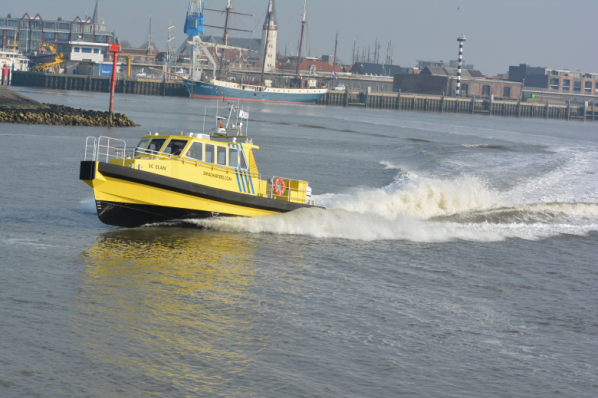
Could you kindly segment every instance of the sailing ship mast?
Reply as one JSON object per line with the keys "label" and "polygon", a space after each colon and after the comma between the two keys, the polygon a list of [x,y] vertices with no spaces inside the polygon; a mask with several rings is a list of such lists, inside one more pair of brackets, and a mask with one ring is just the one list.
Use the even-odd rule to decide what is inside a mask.
{"label": "sailing ship mast", "polygon": [[225,10],[217,10],[208,8],[204,8],[204,10],[216,12],[222,12],[226,13],[225,22],[224,28],[216,26],[203,24],[205,25],[203,26],[215,28],[224,29],[223,38],[223,44],[222,51],[219,62],[219,76],[221,75],[223,67],[224,57],[224,50],[228,47],[228,43],[229,31],[233,30],[245,32],[251,32],[253,31],[242,29],[231,28],[227,25],[229,25],[230,14],[233,14],[247,16],[253,16],[253,14],[240,13],[232,11],[232,5],[231,0],[228,0],[227,5]]}
{"label": "sailing ship mast", "polygon": [[[228,26],[230,15],[230,14],[232,7],[231,0],[228,0],[226,8],[226,15],[224,28],[223,41],[223,45],[226,46],[228,45],[228,37],[229,33],[228,30]],[[222,72],[223,65],[224,59],[224,53],[225,49],[223,47],[222,52],[220,59],[219,68],[219,76],[221,76]]]}
{"label": "sailing ship mast", "polygon": [[301,32],[297,59],[296,74],[296,78],[299,79],[300,78],[299,71],[301,54],[303,37],[304,33],[304,30],[306,22],[306,0],[304,2],[304,10],[302,19],[300,22],[302,23],[301,28]]}
{"label": "sailing ship mast", "polygon": [[260,82],[264,82],[264,76],[266,60],[267,55],[268,51],[268,44],[270,33],[269,35],[270,29],[270,24],[272,16],[273,8],[273,0],[270,0],[267,17],[266,24],[267,29],[266,32],[265,44],[264,49],[264,53],[262,65],[262,69],[260,78]]}

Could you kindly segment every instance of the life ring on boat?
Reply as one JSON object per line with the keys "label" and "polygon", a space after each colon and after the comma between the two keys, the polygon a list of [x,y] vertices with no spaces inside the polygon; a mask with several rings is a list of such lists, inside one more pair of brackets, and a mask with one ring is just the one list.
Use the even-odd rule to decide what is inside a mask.
{"label": "life ring on boat", "polygon": [[286,189],[285,181],[280,177],[275,180],[273,185],[274,187],[274,193],[278,196],[283,195]]}

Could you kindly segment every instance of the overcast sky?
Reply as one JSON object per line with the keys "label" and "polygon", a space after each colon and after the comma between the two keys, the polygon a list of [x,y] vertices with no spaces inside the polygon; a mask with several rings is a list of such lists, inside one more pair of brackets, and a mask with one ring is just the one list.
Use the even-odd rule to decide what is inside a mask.
{"label": "overcast sky", "polygon": [[[467,39],[464,48],[464,59],[488,76],[507,72],[509,66],[524,63],[536,66],[598,72],[598,0],[340,0],[309,0],[307,6],[308,24],[303,55],[318,56],[334,53],[335,36],[338,31],[339,43],[337,56],[347,63],[351,62],[355,40],[361,51],[369,45],[372,52],[377,38],[381,48],[381,61],[386,58],[387,43],[391,40],[393,49],[393,65],[415,66],[417,60],[452,60],[458,57],[457,37],[463,33]],[[177,47],[184,39],[183,26],[188,0],[100,0],[100,15],[121,40],[126,40],[136,47],[147,42],[150,14],[152,18],[152,39],[160,50],[165,50],[169,19],[175,27],[171,33],[176,37],[174,42]],[[26,12],[33,17],[37,12],[45,19],[55,19],[60,16],[70,20],[78,16],[92,15],[96,0],[0,0],[0,15],[22,16]],[[276,17],[279,28],[278,51],[296,54],[300,29],[299,19],[303,8],[303,0],[276,0]],[[260,37],[268,0],[233,0],[233,11],[253,14],[254,17],[232,16],[231,25],[241,29],[255,30],[254,34],[230,32],[233,37]],[[205,24],[224,26],[224,17],[219,13],[205,12]],[[224,9],[227,0],[206,0],[205,8]],[[222,35],[222,30],[206,28],[206,34]]]}

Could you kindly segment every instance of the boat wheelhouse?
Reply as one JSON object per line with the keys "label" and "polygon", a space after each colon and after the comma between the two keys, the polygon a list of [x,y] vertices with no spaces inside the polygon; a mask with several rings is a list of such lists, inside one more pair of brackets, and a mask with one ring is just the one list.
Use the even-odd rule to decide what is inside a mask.
{"label": "boat wheelhouse", "polygon": [[258,169],[253,152],[260,148],[242,131],[244,118],[239,119],[237,111],[243,116],[248,115],[231,106],[228,118],[217,116],[216,127],[207,134],[189,133],[185,135],[149,133],[134,147],[128,147],[126,141],[108,137],[87,137],[85,159],[81,163],[80,178],[93,188],[98,217],[103,223],[124,227],[137,227],[145,224],[174,220],[223,216],[236,216],[253,217],[287,212],[301,208],[314,206],[311,196],[311,189],[306,181],[274,176],[270,178],[263,178]]}
{"label": "boat wheelhouse", "polygon": [[18,51],[4,50],[0,50],[0,69],[5,65],[12,71],[29,71],[29,66],[30,60]]}

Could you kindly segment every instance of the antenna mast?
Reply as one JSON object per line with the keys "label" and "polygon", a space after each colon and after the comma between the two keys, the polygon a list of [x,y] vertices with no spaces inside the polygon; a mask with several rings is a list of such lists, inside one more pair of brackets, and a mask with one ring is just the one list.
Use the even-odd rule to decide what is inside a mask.
{"label": "antenna mast", "polygon": [[148,41],[147,49],[147,53],[150,54],[154,52],[153,46],[151,44],[151,32],[152,18],[150,14],[149,26]]}
{"label": "antenna mast", "polygon": [[297,59],[296,72],[296,78],[300,78],[299,71],[301,54],[303,37],[305,25],[306,23],[306,0],[304,2],[304,7],[303,16],[301,20],[300,19],[301,25],[301,32],[299,46]]}
{"label": "antenna mast", "polygon": [[338,32],[337,30],[335,41],[334,59],[333,62],[333,74],[334,72],[334,68],[336,65],[337,48],[338,44]]}

